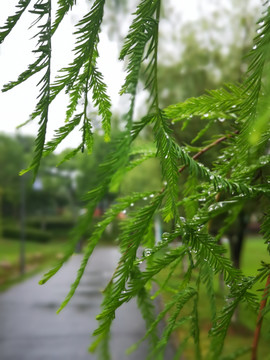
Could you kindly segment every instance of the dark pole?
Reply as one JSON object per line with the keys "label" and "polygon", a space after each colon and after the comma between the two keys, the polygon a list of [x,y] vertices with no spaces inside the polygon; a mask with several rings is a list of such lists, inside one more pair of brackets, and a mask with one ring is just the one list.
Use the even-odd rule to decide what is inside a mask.
{"label": "dark pole", "polygon": [[21,178],[20,184],[21,190],[20,188],[21,198],[20,217],[21,232],[20,245],[20,273],[22,276],[25,272],[25,227],[26,209],[26,205],[25,186],[25,175],[22,175]]}

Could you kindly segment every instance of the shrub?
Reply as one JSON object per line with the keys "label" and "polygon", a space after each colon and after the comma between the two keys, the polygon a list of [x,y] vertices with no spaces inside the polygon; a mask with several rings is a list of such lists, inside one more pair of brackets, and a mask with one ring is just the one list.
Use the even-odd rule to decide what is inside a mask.
{"label": "shrub", "polygon": [[27,224],[32,227],[37,228],[41,228],[45,223],[46,229],[50,230],[57,230],[61,229],[66,230],[70,230],[74,225],[75,221],[71,218],[56,217],[52,217],[36,216],[37,217],[32,217],[28,219],[27,220]]}
{"label": "shrub", "polygon": [[[52,237],[51,233],[50,232],[34,228],[29,227],[25,227],[25,237],[27,241],[31,241],[44,243],[49,241]],[[21,231],[22,231],[19,227],[15,226],[4,226],[3,229],[3,236],[8,239],[17,239],[21,237]]]}

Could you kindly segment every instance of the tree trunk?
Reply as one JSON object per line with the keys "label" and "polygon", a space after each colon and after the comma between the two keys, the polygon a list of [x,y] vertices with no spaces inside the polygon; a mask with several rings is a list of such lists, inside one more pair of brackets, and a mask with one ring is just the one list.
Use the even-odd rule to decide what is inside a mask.
{"label": "tree trunk", "polygon": [[241,211],[238,218],[238,224],[236,232],[230,237],[230,241],[231,259],[233,264],[235,268],[239,269],[240,267],[241,253],[243,248],[243,244],[245,235],[246,228],[248,223],[248,220],[246,215],[244,211]]}
{"label": "tree trunk", "polygon": [[[248,223],[248,218],[244,211],[241,211],[239,214],[237,227],[235,233],[230,238],[231,259],[234,267],[238,269],[240,269],[240,263],[244,240],[245,235],[245,231]],[[232,318],[232,322],[235,323],[238,321],[239,315],[239,309],[237,306],[234,313]]]}

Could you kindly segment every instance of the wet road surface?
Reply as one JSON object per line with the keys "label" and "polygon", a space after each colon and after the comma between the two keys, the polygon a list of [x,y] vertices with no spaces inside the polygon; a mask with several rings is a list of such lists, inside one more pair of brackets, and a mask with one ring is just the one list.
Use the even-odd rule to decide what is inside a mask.
{"label": "wet road surface", "polygon": [[[38,285],[41,275],[36,276],[0,294],[0,360],[92,360],[97,359],[97,355],[88,353],[87,349],[91,341],[91,335],[97,324],[95,318],[99,311],[102,298],[101,291],[105,286],[111,275],[119,256],[116,248],[98,248],[93,255],[75,295],[65,309],[57,316],[56,311],[66,295],[79,267],[82,255],[74,255],[69,263],[62,268],[57,275],[50,280],[47,284],[42,286]],[[146,358],[147,344],[143,343],[138,350],[128,356],[125,355],[125,349],[142,337],[145,331],[145,326],[140,314],[136,307],[135,300],[119,309],[113,326],[111,346],[113,360],[137,359],[142,360]]]}

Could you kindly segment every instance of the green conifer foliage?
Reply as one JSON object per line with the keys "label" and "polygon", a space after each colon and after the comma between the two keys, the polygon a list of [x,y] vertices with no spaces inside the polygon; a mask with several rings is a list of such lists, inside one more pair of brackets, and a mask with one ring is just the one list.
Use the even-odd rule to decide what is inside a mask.
{"label": "green conifer foliage", "polygon": [[[250,63],[245,79],[241,84],[226,84],[222,88],[209,91],[197,98],[191,98],[163,109],[159,106],[158,53],[159,25],[161,13],[161,0],[141,0],[134,12],[133,20],[120,53],[120,60],[126,60],[127,75],[120,93],[130,96],[130,106],[125,118],[125,129],[113,143],[114,149],[99,167],[96,185],[86,194],[87,212],[80,218],[74,231],[70,249],[57,266],[44,275],[41,285],[50,279],[71,256],[78,240],[87,232],[92,220],[94,209],[109,189],[114,186],[131,170],[151,157],[157,157],[160,162],[163,187],[158,191],[137,193],[121,198],[106,211],[88,239],[84,256],[75,281],[59,310],[66,306],[76,290],[89,259],[103,232],[121,211],[128,209],[127,217],[122,226],[119,241],[120,260],[110,281],[105,289],[101,312],[97,317],[99,324],[94,333],[95,339],[90,348],[93,352],[100,345],[102,359],[109,359],[109,334],[116,310],[124,303],[136,297],[147,328],[145,336],[131,350],[135,349],[145,338],[150,338],[149,358],[163,358],[164,350],[172,332],[184,323],[190,323],[190,336],[194,340],[195,359],[202,359],[201,353],[198,303],[201,282],[207,287],[212,316],[211,343],[207,359],[221,359],[224,341],[236,307],[240,302],[244,302],[264,317],[270,310],[269,304],[259,311],[259,298],[251,292],[252,286],[270,277],[270,264],[263,263],[261,269],[251,277],[245,277],[240,270],[234,268],[224,248],[219,241],[249,200],[269,199],[269,148],[270,126],[269,116],[270,84],[270,9],[265,3],[262,15],[257,24],[257,35],[249,55]],[[51,75],[51,62],[53,54],[51,40],[63,19],[71,13],[76,4],[74,0],[58,0],[56,14],[52,17],[52,0],[19,0],[17,10],[0,29],[0,42],[4,41],[29,5],[36,19],[31,26],[36,28],[37,47],[33,50],[38,57],[16,80],[6,84],[2,90],[7,91],[38,73],[40,93],[31,120],[38,120],[39,126],[33,159],[27,171],[32,170],[35,177],[43,157],[54,151],[64,138],[77,127],[81,127],[82,137],[80,145],[67,156],[66,160],[85,148],[91,153],[93,141],[91,120],[88,115],[89,101],[96,108],[101,120],[105,141],[110,141],[111,115],[111,106],[102,74],[97,67],[99,36],[106,6],[106,0],[89,1],[91,8],[75,26],[76,41],[73,62],[59,70],[55,80]],[[193,142],[200,138],[212,125],[214,120],[225,120],[230,125],[223,134],[217,134],[203,147],[184,146],[176,142],[170,122],[183,122],[185,127],[194,115],[201,123],[201,129]],[[45,138],[51,104],[62,91],[68,93],[69,101],[66,111],[66,123],[56,131],[54,139],[46,143]],[[152,300],[169,286],[170,277],[182,266],[183,258],[187,259],[187,268],[176,289],[171,289],[173,296],[157,316]],[[149,110],[140,121],[134,121],[134,106],[139,82],[143,78],[149,93]],[[229,291],[229,301],[221,311],[217,311],[213,282],[215,274],[222,274]],[[134,141],[146,127],[153,133],[153,148],[134,150]],[[261,220],[261,228],[265,241],[265,251],[270,252],[270,210],[263,208],[264,216]],[[163,234],[160,242],[153,241],[153,221],[158,214],[171,230]],[[209,168],[200,161],[200,157],[221,143],[217,160]],[[211,223],[219,214],[224,218],[215,237],[211,233]],[[166,317],[166,325],[161,336],[157,336],[157,324]],[[157,274],[166,270],[168,275],[162,284]],[[187,175],[185,186],[179,186],[179,177]],[[178,357],[187,341],[183,341],[179,346]],[[188,315],[182,316],[183,307],[190,310]],[[230,358],[236,358],[244,351],[240,350]],[[145,249],[141,257],[138,250],[141,246]],[[192,275],[198,279],[195,285],[191,281]],[[269,288],[265,293],[266,299],[269,294]],[[253,353],[257,350],[254,344]]]}

